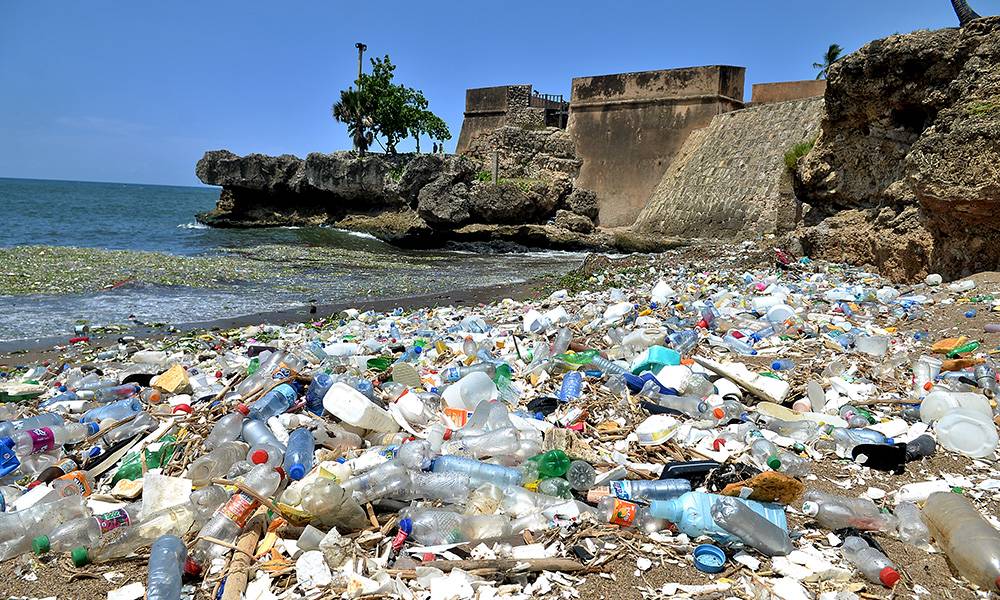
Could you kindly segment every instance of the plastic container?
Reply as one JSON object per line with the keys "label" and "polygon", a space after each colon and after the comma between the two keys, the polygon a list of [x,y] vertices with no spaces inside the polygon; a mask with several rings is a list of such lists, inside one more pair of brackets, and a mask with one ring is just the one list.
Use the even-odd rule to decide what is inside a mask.
{"label": "plastic container", "polygon": [[288,384],[280,384],[270,390],[249,406],[248,418],[267,422],[266,421],[272,417],[286,412],[295,402],[297,398],[297,393],[294,387]]}
{"label": "plastic container", "polygon": [[649,533],[665,528],[666,524],[663,519],[658,519],[651,514],[650,509],[630,501],[613,496],[607,496],[600,500],[597,507],[598,513],[606,522],[624,528],[636,528]]}
{"label": "plastic container", "polygon": [[364,510],[352,497],[351,493],[344,489],[333,480],[324,477],[320,477],[303,488],[301,500],[301,506],[304,510],[317,517],[325,524],[332,526],[345,527],[358,529],[365,527],[369,524]]}
{"label": "plastic container", "polygon": [[929,541],[930,533],[926,524],[923,519],[920,509],[913,502],[902,502],[896,505],[894,512],[898,522],[897,527],[897,534],[900,539],[907,543],[919,546],[925,546]]}
{"label": "plastic container", "polygon": [[13,436],[0,441],[12,449],[18,457],[23,457],[44,452],[48,452],[62,445],[77,443],[99,431],[99,425],[95,423],[76,423],[48,427],[44,427],[15,432]]}
{"label": "plastic container", "polygon": [[187,556],[187,550],[182,540],[174,535],[164,535],[157,539],[151,547],[148,565],[147,588],[146,600],[179,600],[181,596],[183,569]]}
{"label": "plastic container", "polygon": [[357,390],[342,382],[337,382],[330,389],[324,397],[323,402],[324,408],[334,416],[351,425],[364,429],[391,433],[399,430],[399,426],[388,411],[378,406]]}
{"label": "plastic container", "polygon": [[896,502],[902,502],[921,503],[926,501],[930,495],[936,492],[951,492],[952,486],[942,479],[932,480],[908,484],[899,488],[896,494]]}
{"label": "plastic container", "polygon": [[934,426],[938,441],[942,447],[965,455],[974,458],[981,458],[989,456],[993,453],[1000,441],[998,437],[997,428],[992,420],[991,416],[987,416],[976,410],[960,408],[951,411],[936,422]]}
{"label": "plastic container", "polygon": [[140,412],[143,408],[140,399],[132,397],[124,399],[94,408],[86,412],[80,420],[82,422],[97,422],[105,420],[109,420],[118,421]]}
{"label": "plastic container", "polygon": [[532,457],[528,460],[532,462],[537,466],[538,474],[541,478],[556,477],[562,477],[568,470],[571,462],[565,452],[559,449],[555,449]]}
{"label": "plastic container", "polygon": [[242,438],[249,445],[248,460],[257,464],[269,462],[273,465],[280,463],[280,458],[275,458],[271,455],[283,454],[285,447],[277,438],[265,422],[254,419],[245,419],[242,426]]}
{"label": "plastic container", "polygon": [[956,409],[965,409],[977,412],[989,419],[992,419],[993,412],[989,401],[985,395],[972,392],[956,392],[936,387],[926,395],[920,406],[920,420],[929,424],[935,422]]}
{"label": "plastic container", "polygon": [[521,485],[537,478],[538,474],[537,464],[531,463],[519,468],[496,465],[482,462],[474,459],[456,456],[442,456],[433,460],[431,467],[432,472],[452,472],[466,474],[474,486],[489,483],[502,487]]}
{"label": "plastic container", "polygon": [[455,383],[445,388],[442,397],[446,405],[450,408],[469,411],[474,410],[481,402],[488,401],[496,397],[498,390],[489,375],[480,371],[475,371],[466,375]]}
{"label": "plastic container", "polygon": [[963,577],[984,589],[995,593],[1000,591],[1000,532],[991,525],[968,499],[960,495],[946,492],[938,492],[930,495],[922,511],[935,541]]}
{"label": "plastic container", "polygon": [[662,444],[669,440],[676,432],[680,424],[678,420],[668,415],[652,415],[647,418],[635,428],[634,432],[638,439],[639,444],[645,446],[654,446]]}
{"label": "plastic container", "polygon": [[185,535],[194,523],[195,511],[190,503],[184,503],[157,511],[148,515],[139,523],[126,528],[119,528],[115,535],[104,537],[92,548],[79,547],[74,549],[71,554],[75,566],[82,566],[90,562],[100,563],[127,556],[142,546],[146,546],[161,536],[166,534]]}
{"label": "plastic container", "polygon": [[578,371],[570,371],[564,375],[558,395],[559,401],[566,402],[579,398],[582,392],[583,378],[582,374]]}
{"label": "plastic container", "polygon": [[300,480],[312,469],[315,449],[315,440],[311,430],[301,427],[291,432],[284,457],[284,469],[289,478],[294,481]]}
{"label": "plastic container", "polygon": [[59,426],[64,424],[63,417],[56,413],[42,413],[35,416],[0,423],[0,438],[7,437],[12,437],[14,433],[28,429]]}
{"label": "plastic container", "polygon": [[141,507],[141,503],[134,503],[121,508],[97,515],[74,519],[63,524],[53,530],[47,535],[37,536],[32,541],[32,547],[35,554],[39,555],[49,552],[61,553],[70,551],[79,546],[91,546],[99,540],[104,534],[121,527],[126,527],[137,521],[137,516]]}
{"label": "plastic container", "polygon": [[428,545],[451,544],[507,536],[512,532],[509,518],[502,515],[467,515],[443,509],[415,508],[407,508],[400,512],[400,519],[410,518],[412,522],[410,538],[419,544]]}
{"label": "plastic container", "polygon": [[667,500],[679,497],[686,493],[691,491],[691,481],[684,479],[662,479],[658,480],[628,480],[612,481],[609,485],[611,493],[617,497],[625,500],[641,502],[649,502],[655,500]]}
{"label": "plastic container", "polygon": [[724,497],[714,504],[711,509],[711,515],[717,525],[726,531],[740,539],[744,544],[753,548],[768,556],[785,556],[794,550],[794,545],[789,537],[787,530],[780,527],[756,512],[743,502],[731,497]]}
{"label": "plastic container", "polygon": [[[677,498],[663,501],[653,501],[650,505],[650,512],[655,517],[664,519],[676,525],[678,530],[694,538],[703,535],[707,535],[723,543],[739,543],[739,538],[728,532],[715,523],[711,515],[712,507],[724,497],[719,495],[699,492],[688,492]],[[783,508],[777,505],[761,503],[749,500],[736,499],[745,504],[751,509],[779,527],[787,530],[787,521]]]}
{"label": "plastic container", "polygon": [[211,479],[224,477],[233,465],[245,457],[249,449],[248,444],[237,441],[228,441],[221,444],[213,450],[199,457],[188,466],[187,476],[197,488],[210,484]]}
{"label": "plastic container", "polygon": [[844,539],[842,550],[844,557],[870,581],[891,588],[901,579],[892,562],[880,551],[869,546],[862,538],[851,536]]}
{"label": "plastic container", "polygon": [[214,425],[212,430],[205,440],[204,444],[207,450],[213,450],[226,441],[236,440],[240,438],[245,414],[241,412],[234,412],[221,417]]}
{"label": "plastic container", "polygon": [[823,528],[835,530],[851,527],[859,530],[882,531],[893,531],[896,527],[896,522],[894,517],[882,513],[872,501],[864,498],[844,497],[816,490],[806,491],[802,508],[802,512],[816,520]]}
{"label": "plastic container", "polygon": [[313,376],[312,381],[306,390],[305,399],[307,410],[318,416],[322,415],[324,410],[323,399],[326,394],[336,381],[331,376],[325,373],[318,373]]}

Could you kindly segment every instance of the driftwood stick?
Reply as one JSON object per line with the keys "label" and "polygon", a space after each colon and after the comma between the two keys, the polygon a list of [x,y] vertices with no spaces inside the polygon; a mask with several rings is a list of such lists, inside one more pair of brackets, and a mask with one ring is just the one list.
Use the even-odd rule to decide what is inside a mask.
{"label": "driftwood stick", "polygon": [[236,541],[237,550],[229,566],[225,586],[221,600],[240,600],[248,582],[250,569],[254,552],[263,530],[264,519],[262,514],[258,513],[251,520],[243,534]]}
{"label": "driftwood stick", "polygon": [[[511,559],[465,560],[437,560],[424,563],[420,566],[437,568],[447,572],[457,568],[466,571],[485,569],[500,571],[529,572],[551,571],[572,572],[586,570],[588,567],[572,559],[554,558],[546,559],[527,559],[523,560]],[[404,569],[397,570],[391,569],[387,571],[391,576],[398,574],[404,576],[412,570]]]}

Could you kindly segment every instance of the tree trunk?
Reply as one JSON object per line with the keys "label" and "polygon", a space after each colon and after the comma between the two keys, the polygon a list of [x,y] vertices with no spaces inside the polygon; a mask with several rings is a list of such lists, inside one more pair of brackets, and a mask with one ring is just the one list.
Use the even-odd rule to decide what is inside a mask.
{"label": "tree trunk", "polygon": [[964,26],[973,20],[981,18],[970,6],[966,0],[951,0],[951,3],[960,21],[961,26]]}

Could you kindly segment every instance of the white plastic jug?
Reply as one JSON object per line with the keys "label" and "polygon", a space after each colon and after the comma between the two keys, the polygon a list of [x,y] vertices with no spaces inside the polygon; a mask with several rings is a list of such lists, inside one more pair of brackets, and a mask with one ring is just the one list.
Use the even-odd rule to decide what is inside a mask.
{"label": "white plastic jug", "polygon": [[1000,441],[996,427],[991,418],[971,409],[959,408],[951,411],[936,422],[935,427],[938,442],[946,449],[961,453],[972,458],[981,458],[991,455]]}
{"label": "white plastic jug", "polygon": [[771,324],[776,325],[794,317],[795,313],[794,309],[786,304],[782,303],[774,305],[767,309],[766,318]]}
{"label": "white plastic jug", "polygon": [[943,389],[933,389],[926,396],[920,406],[920,418],[925,423],[933,423],[955,409],[965,409],[972,410],[985,416],[988,420],[992,418],[992,409],[988,400],[984,395],[972,392],[955,392]]}
{"label": "white plastic jug", "polygon": [[482,402],[496,397],[498,392],[496,386],[486,373],[479,371],[475,371],[465,376],[455,383],[445,389],[442,395],[442,399],[449,408],[460,409],[470,411],[474,410],[476,406]]}
{"label": "white plastic jug", "polygon": [[769,309],[775,306],[784,304],[787,296],[783,294],[775,294],[771,295],[754,297],[751,301],[751,306],[754,312],[762,315],[767,313]]}
{"label": "white plastic jug", "polygon": [[388,411],[378,406],[354,388],[342,382],[336,382],[323,397],[323,405],[326,410],[346,423],[368,430],[390,433],[399,431],[399,426]]}

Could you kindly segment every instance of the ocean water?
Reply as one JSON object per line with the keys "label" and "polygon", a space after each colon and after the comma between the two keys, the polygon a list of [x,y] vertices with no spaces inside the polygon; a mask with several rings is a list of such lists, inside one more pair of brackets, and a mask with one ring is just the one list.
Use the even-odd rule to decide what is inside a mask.
{"label": "ocean water", "polygon": [[0,210],[3,214],[0,250],[24,245],[59,246],[159,253],[184,257],[227,257],[261,275],[251,281],[231,280],[207,286],[179,284],[165,285],[129,278],[125,284],[109,289],[60,291],[57,284],[52,292],[12,296],[0,287],[0,342],[64,335],[72,331],[74,324],[84,321],[92,325],[143,323],[190,323],[295,308],[310,303],[329,304],[406,296],[520,282],[540,275],[565,273],[581,264],[584,254],[563,252],[501,252],[488,248],[457,247],[436,251],[416,251],[396,249],[368,235],[320,227],[239,230],[209,228],[195,222],[195,214],[213,208],[218,195],[218,188],[10,179],[0,178]]}

